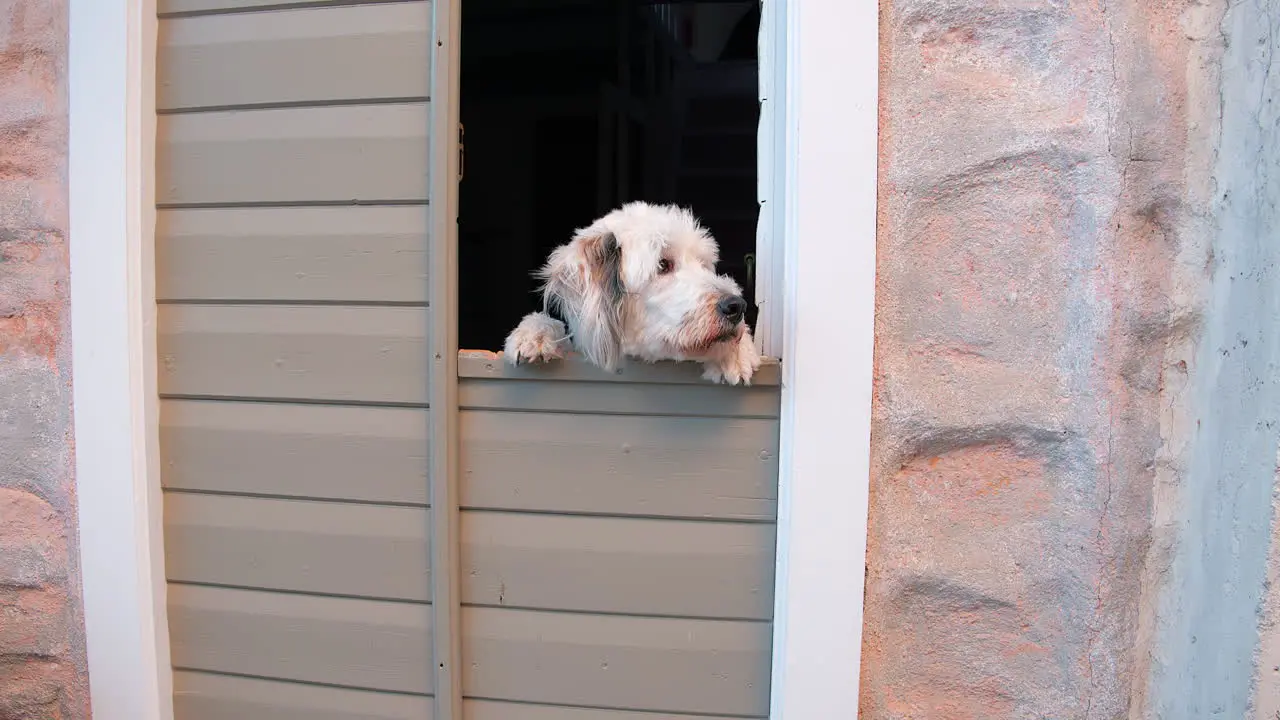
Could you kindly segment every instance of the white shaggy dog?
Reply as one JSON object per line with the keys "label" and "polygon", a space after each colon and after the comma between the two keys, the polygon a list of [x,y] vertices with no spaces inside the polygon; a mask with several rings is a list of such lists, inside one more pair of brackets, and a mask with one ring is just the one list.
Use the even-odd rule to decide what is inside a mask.
{"label": "white shaggy dog", "polygon": [[[505,340],[504,355],[509,363],[546,362],[564,357],[570,343],[590,362],[606,370],[613,370],[623,355],[649,362],[664,360],[694,360],[704,364],[703,377],[714,382],[749,384],[761,361],[744,318],[747,305],[737,284],[729,277],[715,274],[719,245],[690,212],[677,207],[631,202],[577,231],[571,241],[555,249],[538,275],[543,281],[544,311],[527,314]],[[553,310],[569,325],[552,317]]]}

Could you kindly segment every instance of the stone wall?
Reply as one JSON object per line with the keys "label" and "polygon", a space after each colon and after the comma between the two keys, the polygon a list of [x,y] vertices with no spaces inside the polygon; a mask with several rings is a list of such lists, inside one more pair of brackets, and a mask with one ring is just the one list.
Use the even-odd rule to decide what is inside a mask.
{"label": "stone wall", "polygon": [[[1226,0],[881,0],[882,68],[879,248],[870,523],[862,694],[863,719],[1136,718],[1242,717],[1251,673],[1277,438],[1270,392],[1280,371],[1265,323],[1273,318],[1275,225],[1254,222],[1229,231],[1231,204],[1217,193],[1232,183],[1218,151],[1231,147],[1233,168],[1259,163],[1268,151],[1257,132],[1241,143],[1224,141],[1225,90],[1243,69],[1222,63],[1233,27]],[[1245,57],[1254,59],[1280,4],[1262,0],[1247,4],[1253,14]],[[1211,460],[1234,452],[1233,433],[1248,430],[1249,455],[1230,483],[1213,473],[1236,466]],[[1252,66],[1251,102],[1267,105],[1275,87],[1264,63]],[[1255,183],[1237,182],[1236,208],[1266,204]],[[1196,645],[1196,621],[1233,639]],[[1245,371],[1222,373],[1224,356],[1251,356]],[[1219,301],[1245,280],[1257,286],[1232,302]],[[1222,499],[1223,512],[1208,518],[1201,503]]]}
{"label": "stone wall", "polygon": [[4,720],[70,720],[89,717],[84,635],[79,582],[73,453],[67,238],[67,17],[65,0],[0,0],[0,717]]}

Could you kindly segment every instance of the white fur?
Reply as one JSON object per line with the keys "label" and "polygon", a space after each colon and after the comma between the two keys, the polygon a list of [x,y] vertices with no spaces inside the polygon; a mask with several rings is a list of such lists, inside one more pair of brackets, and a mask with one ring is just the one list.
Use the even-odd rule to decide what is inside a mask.
{"label": "white fur", "polygon": [[[544,279],[544,305],[556,305],[568,322],[568,327],[542,311],[527,315],[506,339],[504,353],[509,363],[544,362],[562,358],[570,343],[591,362],[611,371],[623,355],[652,363],[661,360],[692,360],[704,363],[704,377],[714,382],[748,384],[761,361],[745,321],[732,325],[716,311],[716,303],[725,296],[741,296],[741,289],[731,278],[714,273],[719,251],[716,242],[689,211],[673,206],[631,202],[577,231],[570,242],[555,249],[538,275]],[[669,269],[662,273],[663,261]]]}
{"label": "white fur", "polygon": [[525,316],[515,330],[507,337],[504,348],[504,356],[512,361],[535,362],[546,362],[563,358],[568,350],[569,340],[566,329],[563,323],[541,312],[534,312]]}

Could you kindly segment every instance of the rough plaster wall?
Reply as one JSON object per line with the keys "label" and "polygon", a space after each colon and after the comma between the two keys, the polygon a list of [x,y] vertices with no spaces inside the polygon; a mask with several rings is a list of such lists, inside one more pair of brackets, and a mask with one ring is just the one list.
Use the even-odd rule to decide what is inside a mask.
{"label": "rough plaster wall", "polygon": [[1271,546],[1268,553],[1266,575],[1264,582],[1263,614],[1259,626],[1259,640],[1253,676],[1252,711],[1250,717],[1254,720],[1280,720],[1280,525],[1277,521],[1280,516],[1280,456],[1277,460],[1278,470],[1276,480],[1272,487],[1271,514],[1272,518]]}
{"label": "rough plaster wall", "polygon": [[1177,521],[1166,501],[1185,471],[1192,424],[1186,406],[1213,265],[1211,175],[1217,106],[1213,70],[1220,38],[1215,25],[1226,3],[1124,0],[882,0],[881,164],[872,482],[862,706],[863,719],[1142,718],[1159,616],[1153,612],[1164,576],[1154,569],[1171,558]]}
{"label": "rough plaster wall", "polygon": [[89,717],[82,613],[80,599],[72,445],[67,242],[67,20],[65,0],[0,0],[0,720],[70,720]]}
{"label": "rough plaster wall", "polygon": [[1211,36],[1220,50],[1212,106],[1217,117],[1210,212],[1213,247],[1212,279],[1185,404],[1196,428],[1189,434],[1181,482],[1157,502],[1158,515],[1171,518],[1176,532],[1165,563],[1151,563],[1162,572],[1151,652],[1150,716],[1168,718],[1250,718],[1251,683],[1257,683],[1259,718],[1276,719],[1280,657],[1265,643],[1254,667],[1273,513],[1272,505],[1280,431],[1280,66],[1280,0],[1245,0],[1219,9]]}

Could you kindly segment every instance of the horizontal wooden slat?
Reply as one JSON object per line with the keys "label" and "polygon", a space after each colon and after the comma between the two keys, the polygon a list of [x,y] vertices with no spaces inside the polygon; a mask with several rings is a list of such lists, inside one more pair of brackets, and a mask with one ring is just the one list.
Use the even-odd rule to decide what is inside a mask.
{"label": "horizontal wooden slat", "polygon": [[427,505],[428,499],[427,468],[427,411],[420,409],[351,407],[178,400],[162,400],[160,408],[161,480],[165,488]]}
{"label": "horizontal wooden slat", "polygon": [[693,617],[771,619],[773,610],[774,525],[496,513],[464,512],[461,525],[462,599],[467,603],[549,609]]}
{"label": "horizontal wooden slat", "polygon": [[465,720],[724,720],[731,717],[723,715],[713,716],[646,712],[634,712],[604,709],[594,709],[467,699],[463,702]]}
{"label": "horizontal wooden slat", "polygon": [[171,583],[167,588],[172,663],[176,669],[212,671],[388,691],[431,694],[434,674],[430,662],[430,607],[424,604],[404,603],[215,588]]}
{"label": "horizontal wooden slat", "polygon": [[470,697],[633,710],[763,716],[768,712],[771,630],[768,623],[612,616],[467,607],[462,612],[463,692]]}
{"label": "horizontal wooden slat", "polygon": [[178,114],[159,116],[157,130],[157,202],[161,204],[204,204],[390,201],[426,202],[428,181],[428,104],[411,103]]}
{"label": "horizontal wooden slat", "polygon": [[427,214],[425,206],[384,207],[234,208],[163,210],[157,214],[156,247],[157,300],[241,301],[245,300],[426,303],[427,293]]}
{"label": "horizontal wooden slat", "polygon": [[704,418],[671,418],[465,411],[460,414],[461,504],[470,508],[525,510],[675,517],[772,520],[776,517],[778,426],[777,420]]}
{"label": "horizontal wooden slat", "polygon": [[160,110],[273,103],[326,102],[365,99],[426,98],[430,74],[430,10],[427,1],[402,3],[164,19],[159,26],[157,106]]}
{"label": "horizontal wooden slat", "polygon": [[[613,374],[605,372],[573,354],[560,361],[544,364],[525,364],[514,366],[504,361],[502,353],[480,350],[461,350],[459,354],[459,377],[470,378],[525,380],[538,379],[667,384],[684,384],[711,385],[709,381],[701,377],[703,369],[700,364],[693,362],[672,362],[650,363],[627,359]],[[766,359],[752,379],[752,386],[777,386],[780,381],[780,363],[775,359]]]}
{"label": "horizontal wooden slat", "polygon": [[191,12],[244,11],[269,8],[309,7],[330,7],[404,1],[402,0],[157,0],[157,11],[160,16]]}
{"label": "horizontal wooden slat", "polygon": [[459,405],[463,408],[605,414],[636,414],[666,416],[779,417],[780,395],[777,387],[735,387],[707,385],[659,385],[600,382],[573,382],[546,380],[513,381],[466,378],[459,383]]}
{"label": "horizontal wooden slat", "polygon": [[252,498],[169,492],[164,497],[164,521],[165,558],[168,580],[426,602],[430,600],[428,509],[280,499]]}
{"label": "horizontal wooden slat", "polygon": [[161,394],[425,404],[427,399],[426,310],[419,308],[383,307],[204,306],[192,305],[163,305],[158,311]]}
{"label": "horizontal wooden slat", "polygon": [[431,697],[363,691],[179,670],[173,675],[175,719],[183,720],[431,720],[433,713]]}

